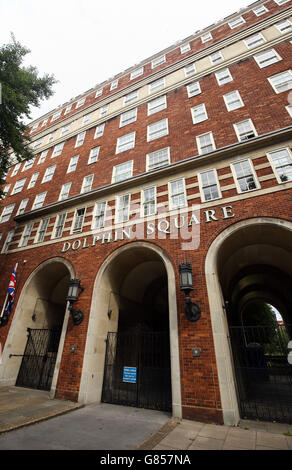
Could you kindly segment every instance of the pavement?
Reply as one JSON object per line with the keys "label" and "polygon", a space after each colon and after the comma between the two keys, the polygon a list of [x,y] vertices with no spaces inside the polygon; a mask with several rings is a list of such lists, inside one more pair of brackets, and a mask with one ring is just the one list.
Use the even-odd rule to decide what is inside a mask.
{"label": "pavement", "polygon": [[102,403],[86,405],[50,398],[48,392],[17,387],[0,387],[0,450],[147,450],[156,451],[185,450],[189,451],[198,450],[292,450],[292,424],[283,424],[243,420],[235,427],[204,423],[171,417],[170,413]]}

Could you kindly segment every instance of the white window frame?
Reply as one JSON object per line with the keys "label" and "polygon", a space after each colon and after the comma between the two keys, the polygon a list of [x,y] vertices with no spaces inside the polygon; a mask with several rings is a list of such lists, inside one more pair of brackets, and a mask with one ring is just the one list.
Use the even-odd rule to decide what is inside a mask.
{"label": "white window frame", "polygon": [[[249,158],[244,158],[239,160],[231,162],[230,166],[235,184],[238,194],[246,193],[260,189],[260,185],[252,160]],[[255,183],[255,188],[244,190],[242,190],[239,183],[239,179],[243,178],[242,176],[238,176],[236,172],[235,165],[243,162],[247,162],[249,163],[250,171],[251,169],[250,175],[252,175],[254,183]]]}
{"label": "white window frame", "polygon": [[51,158],[54,158],[62,154],[63,149],[64,147],[64,143],[66,142],[62,142],[58,144],[57,144],[54,148],[53,152],[51,156]]}
{"label": "white window frame", "polygon": [[[195,81],[187,85],[187,90],[188,98],[190,98],[199,94],[201,94],[201,89],[199,81]],[[192,92],[192,87],[196,87],[196,90],[195,88]]]}
{"label": "white window frame", "polygon": [[119,126],[120,128],[130,124],[137,121],[137,108],[135,108],[121,114],[120,117],[120,121]]}
{"label": "white window frame", "polygon": [[259,5],[259,6],[254,8],[253,10],[254,14],[258,17],[264,14],[269,11],[264,5]]}
{"label": "white window frame", "polygon": [[21,166],[21,162],[18,162],[13,168],[13,170],[11,174],[11,178],[12,177],[16,176]]}
{"label": "white window frame", "polygon": [[151,61],[151,69],[153,69],[166,62],[166,55],[164,55],[166,54],[162,55],[156,58]]}
{"label": "white window frame", "polygon": [[202,36],[201,34],[201,41],[203,44],[207,42],[212,40],[213,39],[212,34],[210,31],[206,33],[205,32]]}
{"label": "white window frame", "polygon": [[67,105],[64,112],[64,115],[68,114],[71,110],[72,108],[72,104],[68,105]]}
{"label": "white window frame", "polygon": [[105,123],[101,123],[103,124],[98,125],[95,130],[94,139],[99,138],[104,134]]}
{"label": "white window frame", "polygon": [[75,155],[73,156],[72,156],[69,162],[69,163],[66,174],[67,173],[75,172],[78,164],[79,159],[79,155]]}
{"label": "white window frame", "polygon": [[80,98],[76,103],[75,109],[77,109],[81,107],[85,103],[86,99],[86,97],[82,97],[84,98]]}
{"label": "white window frame", "polygon": [[286,34],[292,30],[292,24],[290,20],[288,19],[286,19],[281,21],[276,24],[275,25],[278,30],[281,34]]}
{"label": "white window frame", "polygon": [[44,202],[46,197],[47,191],[40,193],[35,196],[34,202],[32,206],[32,210],[37,209],[41,207],[43,207]]}
{"label": "white window frame", "polygon": [[196,74],[196,64],[194,63],[190,64],[188,64],[188,65],[184,67],[184,73],[186,78],[190,77]]}
{"label": "white window frame", "polygon": [[11,185],[12,184],[6,184],[3,189],[3,198],[4,198],[6,197],[8,192],[9,192]]}
{"label": "white window frame", "polygon": [[291,0],[274,0],[276,4],[280,6],[290,1]]}
{"label": "white window frame", "polygon": [[[275,93],[277,94],[288,91],[291,89],[292,89],[292,73],[290,69],[287,70],[279,73],[278,73],[270,77],[268,77],[268,80]],[[273,83],[273,79],[282,75],[286,74],[287,72],[289,76],[290,74],[291,82],[291,87],[290,87],[287,89],[282,90],[278,91],[278,89]],[[290,80],[289,81],[290,83]]]}
{"label": "white window frame", "polygon": [[[80,207],[75,209],[74,215],[71,227],[70,234],[79,233],[81,233],[83,228],[84,221],[86,214],[86,207]],[[77,215],[79,210],[80,211],[84,211],[82,215],[83,216]]]}
{"label": "white window frame", "polygon": [[18,208],[16,215],[20,215],[20,214],[24,213],[29,200],[29,198],[26,198],[22,200],[21,201]]}
{"label": "white window frame", "polygon": [[130,76],[130,80],[132,80],[142,75],[143,75],[144,71],[144,67],[142,66],[138,68],[131,72]]}
{"label": "white window frame", "polygon": [[[57,215],[51,239],[61,238],[62,237],[66,221],[67,215],[66,211]],[[60,229],[60,232],[57,231]]]}
{"label": "white window frame", "polygon": [[190,43],[186,43],[186,44],[180,46],[180,50],[181,54],[185,54],[185,53],[190,51],[191,49]]}
{"label": "white window frame", "polygon": [[37,172],[32,175],[27,187],[27,189],[30,189],[34,187],[37,181],[39,174],[39,172]]}
{"label": "white window frame", "polygon": [[[267,153],[267,156],[271,166],[276,178],[278,183],[281,184],[285,183],[292,180],[285,181],[281,180],[281,178],[278,172],[277,168],[282,168],[285,166],[292,166],[292,155],[291,151],[289,147],[281,147],[283,148],[274,149],[276,150]],[[287,163],[287,165],[283,165],[278,167],[276,166],[272,157],[272,154],[284,150],[287,152],[288,162],[290,158],[290,163]]]}
{"label": "white window frame", "polygon": [[[217,172],[216,168],[211,168],[209,169],[198,173],[198,179],[199,189],[202,203],[203,202],[207,202],[219,199],[223,198],[222,197],[222,195],[220,186]],[[217,192],[218,192],[218,196],[217,197],[213,197],[209,199],[206,198],[204,190],[205,188],[209,188],[212,186],[216,186]],[[206,174],[212,172],[214,176],[215,182],[214,184],[204,185],[202,175]]]}
{"label": "white window frame", "polygon": [[147,105],[147,115],[149,116],[158,112],[162,110],[167,108],[167,102],[166,95],[163,95],[148,102]]}
{"label": "white window frame", "polygon": [[21,192],[25,184],[27,178],[23,178],[21,179],[16,181],[13,188],[11,192],[11,195],[17,194],[17,193]]}
{"label": "white window frame", "polygon": [[248,49],[252,49],[257,47],[265,43],[266,41],[266,40],[262,33],[259,32],[252,35],[245,39],[244,38],[244,42],[245,44]]}
{"label": "white window frame", "polygon": [[[100,201],[95,203],[92,221],[91,229],[93,230],[97,230],[102,228],[105,226],[105,222],[107,207],[107,201]],[[102,221],[100,222],[96,223],[98,222],[96,221]]]}
{"label": "white window frame", "polygon": [[[255,61],[260,68],[264,68],[278,62],[282,60],[282,59],[275,49],[271,48],[271,49],[266,50],[258,53],[253,56]],[[265,59],[264,62],[261,62],[260,57],[270,52],[274,53],[273,54],[269,59]]]}
{"label": "white window frame", "polygon": [[[91,175],[86,175],[83,179],[82,185],[81,188],[80,194],[86,193],[91,191],[94,178],[94,174],[89,174]],[[88,181],[89,179],[89,183],[88,185]],[[86,189],[88,187],[90,189]],[[86,190],[85,192],[85,188]]]}
{"label": "white window frame", "polygon": [[[130,193],[126,193],[119,196],[116,196],[115,213],[115,224],[120,224],[124,223],[128,221],[130,216],[131,194]],[[125,219],[123,216],[123,220],[119,220],[119,216],[121,212],[121,209],[125,209],[126,211],[126,215]],[[126,198],[127,197],[128,199],[127,206],[121,208],[121,204],[122,198]]]}
{"label": "white window frame", "polygon": [[[250,139],[250,138],[254,138],[254,137],[258,136],[257,132],[253,123],[251,119],[249,118],[248,118],[233,124],[234,129],[239,142],[243,142]],[[251,130],[254,134],[252,137],[245,139],[241,139],[240,134],[238,128],[238,124],[241,124],[245,122],[249,122]]]}
{"label": "white window frame", "polygon": [[[114,166],[113,167],[112,176],[112,180],[111,182],[112,184],[127,180],[133,176],[133,160],[130,160]],[[123,171],[118,175],[120,167],[121,168],[123,168],[124,167],[128,169],[125,171]],[[117,181],[117,176],[119,177],[124,174],[127,174],[128,176],[121,179],[119,178]]]}
{"label": "white window frame", "polygon": [[53,179],[56,168],[56,164],[46,168],[43,178],[41,183],[46,183],[52,180]]}
{"label": "white window frame", "polygon": [[[201,103],[201,104],[195,106],[191,108],[191,112],[192,120],[193,124],[198,124],[208,119],[205,103]],[[199,110],[197,109],[201,109],[202,112],[199,115],[204,117],[198,120],[195,114],[196,110]]]}
{"label": "white window frame", "polygon": [[[147,172],[166,167],[170,164],[170,147],[165,147],[165,148],[157,150],[146,155],[146,170]],[[162,165],[159,159],[160,154],[163,152],[162,155],[163,157],[165,153],[165,160],[162,159]],[[150,162],[153,157],[154,161],[157,156],[158,158],[158,162],[156,163],[152,163],[150,166]],[[167,163],[163,163],[166,162],[167,160]]]}
{"label": "white window frame", "polygon": [[49,143],[53,141],[56,135],[56,131],[51,132],[48,136],[47,144],[48,143]]}
{"label": "white window frame", "polygon": [[[221,51],[217,51],[215,52],[209,56],[211,64],[211,65],[215,65],[224,61],[224,59],[223,55]],[[218,57],[215,57],[216,56]]]}
{"label": "white window frame", "polygon": [[30,131],[31,134],[33,132],[38,128],[39,124],[39,123],[37,123],[33,125]]}
{"label": "white window frame", "polygon": [[48,119],[46,119],[48,118],[44,119],[41,125],[41,127],[43,127],[48,123]]}
{"label": "white window frame", "polygon": [[[202,155],[209,153],[215,150],[216,148],[216,147],[212,131],[210,131],[203,134],[196,136],[196,139],[198,151],[199,154]],[[201,150],[203,150],[200,139],[205,136],[206,136],[209,135],[210,137],[210,141],[212,145],[212,150],[209,150],[208,152],[204,152]]]}
{"label": "white window frame", "polygon": [[3,223],[8,222],[13,212],[15,207],[15,203],[11,204],[10,204],[4,207],[1,214],[0,223]]}
{"label": "white window frame", "polygon": [[85,115],[84,114],[82,121],[82,126],[86,125],[91,121],[91,117],[92,117],[90,113]]}
{"label": "white window frame", "polygon": [[[168,122],[168,118],[164,118],[164,119],[155,122],[148,125],[147,128],[147,142],[149,142],[165,136],[169,134]],[[152,127],[157,125],[161,123],[165,123],[165,126],[160,129],[153,132],[151,129]],[[161,134],[162,130],[164,132]],[[160,134],[157,136],[158,132]]]}
{"label": "white window frame", "polygon": [[148,85],[148,90],[149,94],[152,94],[161,90],[165,88],[165,77],[162,77],[157,80],[154,81]]}
{"label": "white window frame", "polygon": [[51,122],[55,121],[56,120],[61,116],[62,110],[59,110],[53,114],[51,118]]}
{"label": "white window frame", "polygon": [[[225,105],[229,113],[230,112],[240,108],[244,106],[242,99],[238,90],[234,90],[234,91],[228,93],[224,95],[223,96],[223,100],[224,98]],[[230,104],[231,105],[236,102],[239,102],[239,106],[238,106],[235,108],[231,108]],[[234,100],[231,102],[229,101],[229,97],[232,95],[236,95],[236,99],[232,99]]]}
{"label": "white window frame", "polygon": [[245,19],[241,16],[239,16],[228,22],[230,29],[234,29],[246,23]]}
{"label": "white window frame", "polygon": [[34,226],[34,222],[29,222],[29,223],[25,225],[23,230],[21,238],[19,242],[19,247],[23,247],[27,246],[32,232]]}
{"label": "white window frame", "polygon": [[[157,190],[156,186],[151,186],[149,187],[143,188],[141,191],[141,203],[140,214],[141,218],[149,217],[155,215],[157,211]],[[154,194],[153,199],[154,203],[153,210],[151,213],[145,214],[145,209],[146,205],[150,203],[153,200],[145,201],[145,192],[150,190],[154,190]]]}
{"label": "white window frame", "polygon": [[61,131],[60,136],[63,136],[69,133],[70,132],[70,128],[71,124],[67,124],[66,126],[62,127]]}
{"label": "white window frame", "polygon": [[292,104],[288,105],[285,107],[285,108],[292,119]]}
{"label": "white window frame", "polygon": [[60,201],[65,200],[69,197],[69,195],[71,188],[72,183],[70,182],[68,182],[63,184],[60,191],[58,200]]}
{"label": "white window frame", "polygon": [[24,166],[23,164],[22,172],[27,171],[25,170],[31,169],[35,161],[36,157],[34,157],[30,159],[25,161]]}
{"label": "white window frame", "polygon": [[34,243],[42,243],[44,240],[49,223],[50,219],[50,217],[45,217],[40,220],[36,235],[34,241]]}
{"label": "white window frame", "polygon": [[42,151],[39,158],[37,163],[38,165],[44,163],[48,154],[48,150],[43,150],[45,151]]}
{"label": "white window frame", "polygon": [[103,91],[103,88],[101,88],[97,90],[95,95],[95,99],[96,98],[102,95]]}
{"label": "white window frame", "polygon": [[100,108],[100,117],[104,117],[108,114],[109,106],[108,104],[105,105]]}
{"label": "white window frame", "polygon": [[91,164],[96,163],[98,160],[100,150],[100,146],[98,146],[91,149],[90,152],[88,160],[88,165]]}
{"label": "white window frame", "polygon": [[8,233],[2,248],[1,252],[2,254],[6,254],[8,252],[10,243],[11,243],[14,236],[15,230],[10,230]]}
{"label": "white window frame", "polygon": [[124,135],[117,138],[116,149],[116,154],[121,153],[128,150],[133,149],[135,146],[135,140],[136,132],[129,132],[131,133],[124,134]]}
{"label": "white window frame", "polygon": [[33,143],[33,149],[35,150],[39,148],[41,146],[43,142],[43,138],[41,138],[37,140]]}
{"label": "white window frame", "polygon": [[139,97],[139,90],[136,90],[132,92],[127,94],[128,95],[124,96],[123,105],[124,106],[131,104],[137,101]]}
{"label": "white window frame", "polygon": [[111,91],[117,88],[118,86],[118,81],[120,80],[116,79],[112,81],[110,87],[110,91]]}
{"label": "white window frame", "polygon": [[[226,85],[225,84],[230,82],[233,81],[233,78],[228,67],[222,69],[217,72],[215,72],[215,76],[218,84],[220,86]],[[223,83],[220,83],[220,81],[219,74],[224,72],[227,71],[226,78],[224,77],[225,81],[228,77],[228,80]]]}
{"label": "white window frame", "polygon": [[[185,182],[185,178],[177,178],[168,182],[169,205],[169,211],[173,210],[187,207],[188,205],[187,200],[186,187]],[[173,194],[172,189],[172,184],[178,182],[178,181],[182,181],[183,183],[183,189],[182,193]],[[175,205],[173,201],[173,197],[178,196],[176,195],[183,194],[184,196],[184,202],[181,206],[181,204]]]}
{"label": "white window frame", "polygon": [[84,142],[86,135],[86,131],[84,131],[80,133],[76,136],[75,148],[82,146]]}

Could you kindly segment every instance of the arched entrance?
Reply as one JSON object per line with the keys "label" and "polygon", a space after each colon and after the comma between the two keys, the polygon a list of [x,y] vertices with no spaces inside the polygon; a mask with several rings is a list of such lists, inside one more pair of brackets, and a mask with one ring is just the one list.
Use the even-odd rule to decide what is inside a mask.
{"label": "arched entrance", "polygon": [[16,309],[3,354],[3,364],[0,370],[0,379],[2,384],[6,384],[46,390],[51,390],[51,394],[54,395],[58,373],[56,362],[60,363],[68,317],[66,309],[66,298],[70,276],[74,277],[73,269],[70,264],[61,258],[55,258],[43,263],[30,275],[23,288]]}
{"label": "arched entrance", "polygon": [[180,416],[181,410],[177,324],[175,281],[172,265],[163,250],[147,242],[134,242],[123,246],[110,255],[99,270],[95,283],[80,391],[79,400],[87,402],[100,400],[159,409],[172,409],[175,416]]}
{"label": "arched entrance", "polygon": [[[232,409],[234,421],[245,418],[284,422],[292,422],[292,368],[287,359],[288,351],[287,346],[292,334],[292,293],[291,289],[292,275],[292,240],[291,225],[282,221],[270,219],[251,219],[233,226],[220,235],[211,246],[206,261],[206,271],[209,293],[212,285],[215,290],[211,296],[210,304],[215,342],[217,346],[216,355],[220,365],[219,378],[226,407],[226,416],[229,421]],[[276,316],[275,309],[280,312],[283,321],[279,322]],[[216,280],[211,280],[211,273],[216,275]],[[219,347],[219,333],[223,343]],[[222,359],[225,363],[223,371]]]}

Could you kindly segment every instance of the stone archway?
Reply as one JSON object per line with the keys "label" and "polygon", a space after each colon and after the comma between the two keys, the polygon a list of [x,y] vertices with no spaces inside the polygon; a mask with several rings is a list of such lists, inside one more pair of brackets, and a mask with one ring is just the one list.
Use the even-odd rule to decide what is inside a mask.
{"label": "stone archway", "polygon": [[[240,405],[238,391],[239,386],[235,374],[233,353],[230,340],[230,296],[233,296],[233,306],[235,301],[238,309],[242,311],[250,300],[264,299],[280,306],[283,312],[287,311],[292,300],[289,294],[280,296],[277,287],[273,290],[264,289],[265,279],[272,272],[281,272],[283,280],[292,277],[292,223],[272,218],[254,218],[237,223],[223,231],[213,242],[210,247],[206,258],[205,269],[217,364],[224,420],[225,424],[236,425],[240,419]],[[288,317],[286,321],[292,321]]]}
{"label": "stone archway", "polygon": [[22,363],[22,359],[30,331],[60,330],[57,337],[55,366],[53,368],[53,375],[50,379],[49,386],[51,397],[54,397],[67,326],[69,315],[66,303],[66,298],[70,277],[75,277],[73,268],[69,262],[62,258],[58,257],[46,261],[40,264],[30,275],[24,285],[17,304],[3,353],[2,362],[0,366],[0,383],[3,385],[15,385],[20,369]]}
{"label": "stone archway", "polygon": [[[177,307],[175,283],[175,277],[172,265],[166,253],[159,247],[153,244],[145,242],[132,242],[116,250],[105,260],[96,277],[93,293],[89,324],[79,396],[79,400],[86,403],[100,401],[102,392],[107,334],[118,330],[119,318],[122,309],[127,310],[130,318],[132,311],[128,308],[130,300],[133,306],[146,296],[149,302],[157,302],[157,309],[163,309],[161,296],[150,296],[149,289],[157,289],[161,282],[168,293],[168,311],[167,326],[169,333],[170,343],[172,410],[174,416],[181,417],[181,399],[177,315]],[[139,308],[140,322],[144,324],[148,320]],[[129,327],[129,319],[124,316],[124,320]]]}

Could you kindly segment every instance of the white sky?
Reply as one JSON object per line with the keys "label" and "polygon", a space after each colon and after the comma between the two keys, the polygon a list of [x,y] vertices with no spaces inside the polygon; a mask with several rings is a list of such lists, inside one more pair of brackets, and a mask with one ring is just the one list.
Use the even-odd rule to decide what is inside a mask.
{"label": "white sky", "polygon": [[10,42],[10,32],[13,32],[18,41],[31,50],[26,59],[25,65],[35,65],[42,76],[45,73],[53,74],[59,82],[54,87],[55,95],[42,103],[41,107],[32,109],[31,118],[35,119],[58,106],[141,61],[225,17],[251,4],[253,0],[150,0],[144,1],[120,0],[0,0],[0,45]]}

